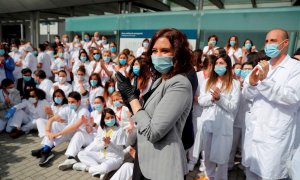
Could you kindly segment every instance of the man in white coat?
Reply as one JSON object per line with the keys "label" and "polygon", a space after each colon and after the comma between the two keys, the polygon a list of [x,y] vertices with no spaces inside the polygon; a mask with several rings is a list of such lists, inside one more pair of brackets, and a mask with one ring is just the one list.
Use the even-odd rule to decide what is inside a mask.
{"label": "man in white coat", "polygon": [[35,76],[34,78],[38,85],[37,87],[45,92],[46,96],[46,100],[49,102],[52,102],[52,94],[50,94],[52,86],[53,86],[53,82],[50,80],[46,78],[46,74],[45,71],[42,70],[38,70],[34,72]]}
{"label": "man in white coat", "polygon": [[249,76],[245,79],[243,91],[243,95],[249,100],[253,99],[253,105],[247,117],[252,123],[252,139],[250,145],[251,150],[247,156],[246,173],[247,179],[282,179],[288,177],[287,161],[291,158],[291,153],[294,147],[294,143],[296,128],[296,123],[297,111],[300,105],[300,62],[293,59],[286,53],[289,42],[288,37],[288,33],[282,29],[272,29],[267,35],[265,41],[265,51],[267,56],[271,57],[271,61],[261,61],[253,70]]}

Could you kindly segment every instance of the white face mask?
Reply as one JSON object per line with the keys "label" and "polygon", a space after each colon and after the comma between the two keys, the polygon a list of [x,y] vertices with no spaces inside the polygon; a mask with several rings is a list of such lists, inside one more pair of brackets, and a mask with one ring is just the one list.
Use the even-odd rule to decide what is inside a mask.
{"label": "white face mask", "polygon": [[66,77],[58,77],[58,82],[62,84],[66,82]]}
{"label": "white face mask", "polygon": [[11,89],[7,89],[8,93],[10,94],[14,92],[15,92],[16,89],[14,88],[9,88]]}
{"label": "white face mask", "polygon": [[28,100],[29,102],[33,104],[37,102],[37,99],[32,97],[31,96]]}

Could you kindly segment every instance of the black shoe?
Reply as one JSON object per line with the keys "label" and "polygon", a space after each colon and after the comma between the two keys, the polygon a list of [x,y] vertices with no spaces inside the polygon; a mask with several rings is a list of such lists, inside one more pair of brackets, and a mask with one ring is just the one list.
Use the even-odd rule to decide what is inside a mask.
{"label": "black shoe", "polygon": [[40,158],[41,157],[43,148],[35,150],[33,150],[31,151],[31,155],[35,157]]}
{"label": "black shoe", "polygon": [[42,151],[40,162],[39,161],[39,166],[43,166],[47,164],[54,156],[54,155],[51,151],[47,153],[43,152]]}

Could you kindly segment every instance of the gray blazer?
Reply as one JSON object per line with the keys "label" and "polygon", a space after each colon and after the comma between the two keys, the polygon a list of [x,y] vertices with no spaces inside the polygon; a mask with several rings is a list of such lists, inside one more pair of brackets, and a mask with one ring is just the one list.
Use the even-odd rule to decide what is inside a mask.
{"label": "gray blazer", "polygon": [[138,155],[139,164],[142,173],[146,178],[154,180],[184,180],[184,175],[188,173],[186,156],[181,139],[182,131],[191,108],[193,100],[192,87],[188,79],[182,75],[177,75],[165,81],[160,78],[155,82],[152,89],[158,87],[152,94],[146,102],[143,110],[138,111],[133,118],[137,123],[138,137],[137,135]]}

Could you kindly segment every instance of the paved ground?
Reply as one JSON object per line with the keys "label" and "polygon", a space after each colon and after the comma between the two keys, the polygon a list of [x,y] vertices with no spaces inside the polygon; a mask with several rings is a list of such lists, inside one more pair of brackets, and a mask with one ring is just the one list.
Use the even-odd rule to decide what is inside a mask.
{"label": "paved ground", "polygon": [[[36,149],[40,147],[40,139],[36,133],[31,133],[25,136],[23,136],[17,139],[11,139],[7,134],[3,133],[0,136],[0,180],[19,179],[25,180],[34,179],[38,179],[40,180],[45,179],[49,180],[70,179],[98,179],[93,177],[88,173],[84,172],[80,172],[71,170],[67,171],[60,171],[57,167],[59,163],[63,162],[65,158],[64,153],[68,143],[65,143],[60,146],[55,148],[54,152],[55,156],[54,160],[46,167],[40,167],[38,164],[39,160],[31,156],[31,150]],[[242,172],[235,166],[233,170],[229,174],[229,180],[244,180],[245,178]],[[203,176],[203,174],[199,172],[198,167],[195,167],[194,171],[189,173],[186,180],[193,180]]]}

